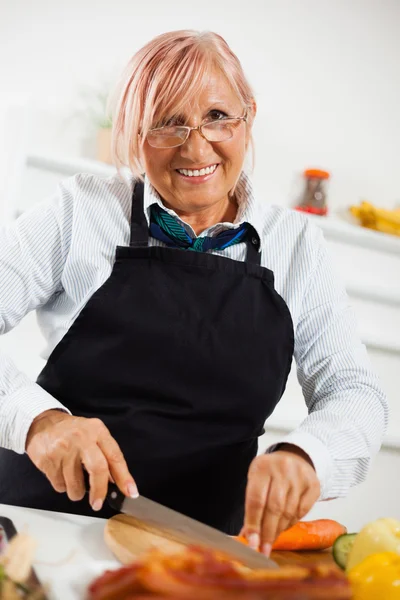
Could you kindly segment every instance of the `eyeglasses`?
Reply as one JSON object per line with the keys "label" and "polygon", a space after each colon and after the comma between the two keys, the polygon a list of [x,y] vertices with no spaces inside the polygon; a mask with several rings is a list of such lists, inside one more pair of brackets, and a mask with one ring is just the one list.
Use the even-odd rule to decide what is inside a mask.
{"label": "eyeglasses", "polygon": [[244,116],[238,117],[226,117],[201,124],[197,127],[181,126],[166,126],[149,130],[147,136],[147,140],[150,145],[155,148],[171,148],[179,146],[185,143],[190,135],[191,131],[198,131],[203,138],[210,142],[223,142],[231,139],[238,128],[241,122],[247,120],[247,112]]}

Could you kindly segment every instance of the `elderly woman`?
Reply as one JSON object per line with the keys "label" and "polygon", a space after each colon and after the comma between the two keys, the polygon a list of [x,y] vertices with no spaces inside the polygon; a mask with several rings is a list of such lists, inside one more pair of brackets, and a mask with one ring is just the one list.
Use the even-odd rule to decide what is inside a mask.
{"label": "elderly woman", "polygon": [[[107,180],[85,174],[63,181],[51,201],[33,208],[0,234],[0,322],[2,333],[12,328],[33,308],[48,342],[48,361],[34,384],[3,355],[0,364],[0,502],[52,510],[109,516],[112,510],[103,504],[109,480],[114,480],[123,493],[134,497],[140,493],[233,535],[241,531],[267,554],[277,534],[304,516],[317,500],[343,496],[365,477],[372,456],[379,450],[387,419],[386,401],[359,340],[344,291],[334,274],[322,235],[305,216],[255,197],[244,167],[256,111],[254,96],[237,58],[219,34],[178,31],[158,36],[135,54],[127,66],[115,94],[113,146],[119,174]],[[299,427],[259,457],[257,439],[283,393],[294,355],[309,415]],[[89,476],[90,499],[85,498],[85,470]]]}

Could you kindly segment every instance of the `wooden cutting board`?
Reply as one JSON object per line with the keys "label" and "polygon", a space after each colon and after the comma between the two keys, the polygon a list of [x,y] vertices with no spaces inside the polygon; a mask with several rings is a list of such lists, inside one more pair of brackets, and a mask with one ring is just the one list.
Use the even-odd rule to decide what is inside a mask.
{"label": "wooden cutting board", "polygon": [[[166,552],[173,552],[178,550],[182,550],[185,546],[179,543],[168,540],[156,534],[150,530],[143,529],[140,522],[132,517],[122,514],[115,516],[108,520],[105,527],[104,536],[106,544],[116,557],[123,564],[127,564],[131,563],[141,554],[155,547],[162,549]],[[279,551],[273,552],[271,558],[280,565],[305,565],[318,562],[331,565],[335,564],[330,550],[326,551],[312,552],[295,552]]]}

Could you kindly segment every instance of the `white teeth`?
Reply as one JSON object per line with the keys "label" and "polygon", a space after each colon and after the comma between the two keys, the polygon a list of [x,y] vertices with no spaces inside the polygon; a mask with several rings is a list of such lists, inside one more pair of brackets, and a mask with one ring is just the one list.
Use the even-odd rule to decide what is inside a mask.
{"label": "white teeth", "polygon": [[178,169],[178,172],[186,176],[192,177],[195,176],[204,176],[204,175],[213,173],[216,169],[218,165],[216,164],[199,170],[196,170]]}

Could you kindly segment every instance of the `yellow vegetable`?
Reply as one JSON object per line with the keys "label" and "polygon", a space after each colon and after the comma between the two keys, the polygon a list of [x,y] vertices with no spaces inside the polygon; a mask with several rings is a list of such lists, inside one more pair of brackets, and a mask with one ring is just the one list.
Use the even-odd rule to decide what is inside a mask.
{"label": "yellow vegetable", "polygon": [[400,600],[400,556],[392,552],[385,552],[368,556],[364,561],[349,571],[348,576],[352,588],[353,596],[353,600]]}
{"label": "yellow vegetable", "polygon": [[349,209],[353,216],[360,220],[361,225],[364,227],[385,233],[400,236],[400,213],[399,209],[391,210],[382,209],[375,206],[368,202],[363,201],[359,206],[351,206]]}
{"label": "yellow vegetable", "polygon": [[393,552],[400,555],[400,521],[390,518],[382,518],[370,523],[363,528],[356,537],[348,558],[346,569],[348,572],[370,555],[383,552]]}

